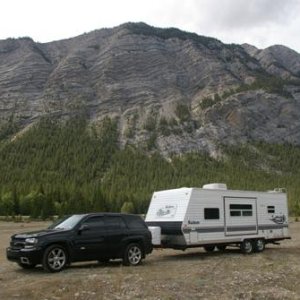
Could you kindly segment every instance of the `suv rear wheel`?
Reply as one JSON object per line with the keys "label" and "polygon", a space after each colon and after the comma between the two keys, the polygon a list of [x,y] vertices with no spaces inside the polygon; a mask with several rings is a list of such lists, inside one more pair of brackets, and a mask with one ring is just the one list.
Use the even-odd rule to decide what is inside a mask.
{"label": "suv rear wheel", "polygon": [[67,255],[67,251],[60,245],[52,245],[45,250],[42,263],[44,270],[45,270],[49,272],[58,272],[62,270],[67,264],[68,257]]}
{"label": "suv rear wheel", "polygon": [[123,259],[123,264],[128,266],[130,265],[135,266],[141,263],[143,255],[141,246],[139,245],[141,244],[133,243],[127,246],[124,252]]}

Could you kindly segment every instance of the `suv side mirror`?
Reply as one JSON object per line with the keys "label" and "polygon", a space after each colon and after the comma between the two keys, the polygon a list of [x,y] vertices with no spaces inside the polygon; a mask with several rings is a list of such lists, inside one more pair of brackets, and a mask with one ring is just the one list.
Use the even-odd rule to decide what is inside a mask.
{"label": "suv side mirror", "polygon": [[79,228],[78,232],[80,233],[84,231],[86,231],[90,229],[89,225],[85,224],[82,224]]}

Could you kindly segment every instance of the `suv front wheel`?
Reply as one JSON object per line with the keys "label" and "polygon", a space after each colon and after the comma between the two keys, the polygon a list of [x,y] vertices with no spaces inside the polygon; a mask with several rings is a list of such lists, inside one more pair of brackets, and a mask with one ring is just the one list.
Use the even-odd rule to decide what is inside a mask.
{"label": "suv front wheel", "polygon": [[48,271],[49,272],[58,272],[62,270],[67,264],[67,251],[62,246],[58,245],[52,245],[47,248],[44,253],[43,259],[43,263],[42,263],[44,270]]}
{"label": "suv front wheel", "polygon": [[123,259],[123,264],[127,266],[131,265],[134,266],[135,266],[141,263],[143,255],[141,246],[139,245],[141,244],[133,243],[127,246],[124,252]]}

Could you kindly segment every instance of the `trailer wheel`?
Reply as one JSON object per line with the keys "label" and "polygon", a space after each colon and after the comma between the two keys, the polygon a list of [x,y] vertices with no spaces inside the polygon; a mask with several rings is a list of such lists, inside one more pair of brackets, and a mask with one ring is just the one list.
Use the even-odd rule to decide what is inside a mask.
{"label": "trailer wheel", "polygon": [[255,242],[255,243],[254,247],[256,252],[260,252],[264,251],[265,247],[265,240],[263,239],[257,239]]}
{"label": "trailer wheel", "polygon": [[205,251],[208,252],[213,252],[215,250],[215,246],[213,245],[211,246],[204,246]]}
{"label": "trailer wheel", "polygon": [[252,253],[254,249],[253,250],[254,246],[253,248],[253,242],[250,240],[245,240],[241,243],[240,248],[242,252],[242,253],[247,254],[248,254]]}
{"label": "trailer wheel", "polygon": [[220,245],[216,246],[219,251],[225,251],[227,246],[225,245]]}

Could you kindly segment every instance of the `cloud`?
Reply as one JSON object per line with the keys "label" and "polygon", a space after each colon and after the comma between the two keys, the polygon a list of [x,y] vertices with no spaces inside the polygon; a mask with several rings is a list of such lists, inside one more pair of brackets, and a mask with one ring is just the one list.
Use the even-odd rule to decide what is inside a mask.
{"label": "cloud", "polygon": [[274,44],[284,44],[296,50],[300,51],[299,29],[300,27],[300,0],[223,0],[185,0],[189,5],[183,7],[178,4],[177,15],[182,16],[169,21],[178,24],[180,28],[198,33],[203,35],[215,37],[227,43],[250,43],[260,48],[264,48]]}
{"label": "cloud", "polygon": [[40,0],[11,0],[2,2],[1,8],[0,29],[0,38],[27,36],[31,36],[34,40],[43,42],[72,37],[86,32],[105,27],[113,27],[125,22],[137,22],[142,21],[154,26],[163,27],[175,27],[203,35],[215,37],[227,43],[242,43],[247,42],[261,48],[274,44],[284,44],[300,51],[299,29],[300,25],[300,0],[141,0],[51,0],[44,0],[42,4]]}
{"label": "cloud", "polygon": [[299,0],[249,0],[245,1],[237,0],[203,0],[198,2],[198,4],[194,4],[198,6],[198,11],[201,11],[202,21],[201,23],[210,25],[211,27],[221,29],[248,29],[277,24],[284,24],[289,23],[290,19],[295,15],[299,6]]}
{"label": "cloud", "polygon": [[177,27],[181,29],[198,33],[197,34],[215,37],[227,43],[250,43],[260,48],[264,48],[274,44],[284,44],[297,50],[300,51],[300,41],[298,37],[300,25],[300,0],[198,0],[167,0],[163,1],[151,0],[153,11],[148,10],[149,14],[145,13],[144,20],[152,25],[166,27]]}

